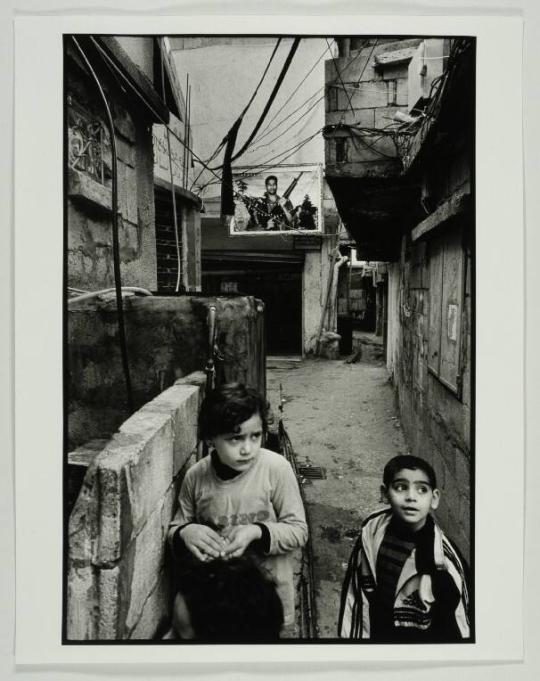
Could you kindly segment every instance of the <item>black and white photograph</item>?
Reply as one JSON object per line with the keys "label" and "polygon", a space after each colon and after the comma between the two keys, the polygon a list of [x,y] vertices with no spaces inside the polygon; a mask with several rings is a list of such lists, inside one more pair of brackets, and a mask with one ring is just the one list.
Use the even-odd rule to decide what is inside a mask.
{"label": "black and white photograph", "polygon": [[476,39],[458,35],[153,35],[67,34],[63,36],[64,160],[64,470],[63,644],[97,642],[212,643],[470,644],[475,642],[474,590],[475,434],[475,127]]}

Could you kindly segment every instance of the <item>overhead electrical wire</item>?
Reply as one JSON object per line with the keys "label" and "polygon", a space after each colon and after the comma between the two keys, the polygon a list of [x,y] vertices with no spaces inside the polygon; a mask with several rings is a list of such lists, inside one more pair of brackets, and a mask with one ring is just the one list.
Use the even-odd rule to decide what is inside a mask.
{"label": "overhead electrical wire", "polygon": [[[302,140],[288,149],[280,152],[274,156],[258,163],[254,168],[262,168],[269,165],[277,159],[286,154],[288,154],[287,158],[289,158],[293,153],[313,139],[319,134],[320,134],[323,128],[321,128],[312,134],[308,137]],[[285,159],[281,159],[278,163],[274,163],[274,165],[279,165],[279,163],[283,163]],[[244,175],[241,172],[240,175]],[[252,171],[252,168],[249,169]]]}
{"label": "overhead electrical wire", "polygon": [[[254,99],[266,75],[276,53],[281,41],[280,37],[275,45],[269,60],[261,77],[251,97],[241,115],[242,117],[246,113]],[[227,136],[225,136],[217,146],[211,156],[205,162],[209,163],[214,160],[221,150],[225,145],[227,141]],[[203,167],[197,176],[190,185],[190,190],[192,189],[201,175],[204,171]]]}
{"label": "overhead electrical wire", "polygon": [[[268,134],[278,127],[286,120],[304,106],[307,102],[318,94],[324,87],[311,94],[307,100],[276,126],[272,130],[268,130],[269,127],[272,123],[288,104],[292,101],[289,99],[279,108],[262,129],[260,133],[254,138],[252,144],[264,138],[267,130]],[[323,52],[307,73],[294,89],[296,93],[300,87],[307,79],[314,69],[324,56],[328,49],[326,46],[323,51]],[[206,163],[211,163],[219,153],[225,144],[227,138],[225,137],[218,145],[210,158],[206,159]],[[203,167],[191,185],[190,189],[192,189],[197,181],[204,171]],[[208,186],[208,183],[202,187]]]}
{"label": "overhead electrical wire", "polygon": [[[363,75],[366,69],[368,64],[369,64],[374,51],[378,43],[378,39],[376,39],[373,45],[369,55],[363,67],[359,77],[356,82],[360,84]],[[360,55],[361,51],[359,51]],[[349,68],[348,66],[345,68]]]}
{"label": "overhead electrical wire", "polygon": [[[324,56],[327,51],[328,51],[328,47],[325,48],[314,64],[312,66],[308,72],[297,85],[293,88],[293,92],[298,92],[300,88],[307,79]],[[264,134],[269,127],[277,117],[287,106],[293,100],[287,99],[284,103],[274,114],[266,124],[261,131],[260,135]]]}
{"label": "overhead electrical wire", "polygon": [[[181,278],[184,268],[184,262],[181,254],[177,211],[176,198],[176,194],[174,188],[174,179],[172,163],[171,145],[170,138],[170,133],[168,128],[166,128],[166,134],[169,164],[170,184],[170,190],[172,198],[173,214],[173,222],[177,260],[177,275],[176,279],[175,292],[179,292]],[[160,45],[161,67],[161,74],[162,96],[163,101],[165,102],[166,93],[165,88],[164,61],[164,52],[165,46],[163,40]],[[185,244],[182,244],[182,250],[185,250]]]}
{"label": "overhead electrical wire", "polygon": [[[90,37],[91,41],[107,63],[135,94],[142,100],[147,108],[155,117],[155,118],[169,130],[170,134],[192,154],[194,158],[218,179],[221,184],[222,178],[216,173],[214,169],[207,165],[169,125],[144,96],[129,80],[121,70],[109,56],[107,53],[91,35]],[[234,193],[239,194],[231,184],[229,187]],[[264,212],[258,210],[259,214],[266,216]],[[305,144],[310,140],[304,140]]]}
{"label": "overhead electrical wire", "polygon": [[290,132],[293,127],[294,127],[314,109],[324,97],[324,95],[314,102],[305,112],[292,123],[284,133],[279,134],[268,142],[257,146],[251,147],[249,151],[252,153],[260,149],[268,147],[276,141],[280,139],[286,134]]}
{"label": "overhead electrical wire", "polygon": [[[287,73],[293,58],[298,48],[300,42],[300,38],[295,38],[279,75],[272,91],[252,131],[242,146],[240,150],[235,153],[231,158],[231,162],[237,160],[246,150],[254,138],[264,121],[269,110],[273,103],[276,96]],[[235,121],[228,134],[228,136],[237,124]],[[223,168],[219,166],[213,169],[215,170]],[[239,118],[243,117],[244,113],[243,111]]]}
{"label": "overhead electrical wire", "polygon": [[[315,96],[325,89],[323,85],[319,90],[315,92],[311,95],[300,105],[293,111],[284,118],[264,134],[254,139],[252,144],[257,144],[275,130],[276,130],[294,115],[310,102],[314,105],[312,101]],[[315,102],[317,103],[324,98],[324,94]]]}
{"label": "overhead electrical wire", "polygon": [[[332,53],[332,61],[337,74],[340,81],[344,89],[347,96],[349,106],[351,110],[353,118],[356,123],[356,117],[354,109],[352,105],[351,99],[345,87],[339,68],[336,63],[335,58]],[[330,44],[327,37],[325,39],[330,50]],[[344,118],[344,114],[342,114],[342,119]]]}
{"label": "overhead electrical wire", "polygon": [[280,37],[277,41],[275,45],[269,60],[259,81],[250,99],[241,114],[242,118],[248,110],[259,90],[261,85],[264,80],[272,62],[276,53],[281,42],[282,38]]}
{"label": "overhead electrical wire", "polygon": [[[263,135],[262,134],[258,136],[254,139],[254,143],[260,141],[268,134],[279,127],[298,111],[311,101],[314,97],[325,90],[326,85],[324,85],[314,92],[305,100],[293,111],[282,119],[274,126]],[[357,60],[360,55],[359,51],[349,62],[344,69],[347,69]],[[324,98],[324,94],[317,100],[319,101]],[[328,51],[328,45],[325,49],[325,52]],[[292,99],[287,102],[287,104],[293,100]]]}
{"label": "overhead electrical wire", "polygon": [[[326,86],[323,86],[314,92],[295,109],[289,114],[282,119],[274,126],[269,131],[268,126],[276,117],[278,113],[285,108],[286,104],[293,100],[288,100],[274,116],[263,130],[264,134],[260,134],[255,137],[252,144],[254,144],[260,141],[270,133],[278,128],[313,99],[318,94],[324,91]],[[301,82],[302,83],[328,50],[328,45],[322,54]],[[348,63],[345,68],[348,69],[357,60],[361,53],[359,51]],[[316,101],[319,102],[324,98],[324,94]],[[199,174],[198,178],[203,171],[202,170]],[[209,185],[202,185],[204,187]],[[223,141],[221,145],[223,147]]]}

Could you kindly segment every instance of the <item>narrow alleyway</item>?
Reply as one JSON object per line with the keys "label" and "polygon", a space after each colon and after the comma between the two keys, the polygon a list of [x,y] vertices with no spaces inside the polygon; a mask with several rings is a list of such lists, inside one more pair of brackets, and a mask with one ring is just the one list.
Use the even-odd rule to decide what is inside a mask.
{"label": "narrow alleyway", "polygon": [[292,361],[268,359],[268,399],[275,409],[279,403],[279,385],[283,386],[285,424],[300,466],[308,464],[326,469],[326,479],[315,479],[304,487],[306,496],[313,543],[315,588],[317,604],[319,633],[320,638],[335,637],[341,583],[353,542],[362,519],[379,505],[382,469],[386,461],[393,456],[408,451],[394,407],[393,393],[382,357],[382,349],[374,336],[362,334],[362,359],[349,365],[342,360],[316,360]]}

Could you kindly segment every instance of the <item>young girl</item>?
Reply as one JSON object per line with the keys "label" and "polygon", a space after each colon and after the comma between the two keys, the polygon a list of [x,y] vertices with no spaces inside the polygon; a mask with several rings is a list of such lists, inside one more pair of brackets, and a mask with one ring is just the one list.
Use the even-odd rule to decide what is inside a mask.
{"label": "young girl", "polygon": [[260,447],[267,424],[268,405],[257,392],[240,384],[227,384],[216,389],[205,398],[201,407],[199,421],[200,433],[210,447],[210,455],[198,462],[187,471],[179,493],[178,509],[169,529],[169,539],[174,554],[187,550],[201,561],[235,558],[249,552],[261,567],[268,571],[274,582],[283,605],[285,627],[294,623],[294,597],[292,551],[301,547],[307,542],[307,525],[297,480],[290,465],[282,455]]}

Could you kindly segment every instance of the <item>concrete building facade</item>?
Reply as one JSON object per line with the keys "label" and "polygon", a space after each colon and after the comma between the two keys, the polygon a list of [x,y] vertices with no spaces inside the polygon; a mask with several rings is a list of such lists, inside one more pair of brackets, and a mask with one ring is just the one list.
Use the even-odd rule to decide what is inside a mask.
{"label": "concrete building facade", "polygon": [[[178,172],[178,157],[184,153],[186,108],[185,99],[169,59],[166,42],[152,37],[111,37],[77,38],[99,79],[111,109],[117,152],[119,233],[122,281],[123,285],[144,287],[152,291],[168,291],[167,265],[176,271],[177,251],[170,253],[169,244],[175,242],[171,188],[174,184],[177,214],[182,291],[200,291],[200,200],[183,188],[189,181]],[[94,290],[114,286],[112,232],[112,149],[105,107],[89,68],[70,37],[66,37],[65,66],[67,157],[66,191],[67,197],[67,231],[66,236],[68,285],[77,289]],[[176,132],[176,136],[166,133],[166,123]],[[156,202],[160,221],[156,226]],[[169,155],[172,161],[172,173],[168,163]]]}
{"label": "concrete building facade", "polygon": [[410,39],[397,41],[353,38],[339,41],[339,56],[327,63],[327,78],[341,74],[337,94],[327,93],[327,176],[341,216],[350,235],[355,239],[359,259],[386,262],[387,273],[381,286],[385,321],[383,330],[388,370],[392,379],[409,450],[433,463],[438,475],[443,500],[436,516],[468,560],[471,556],[474,435],[474,42],[466,39]]}

